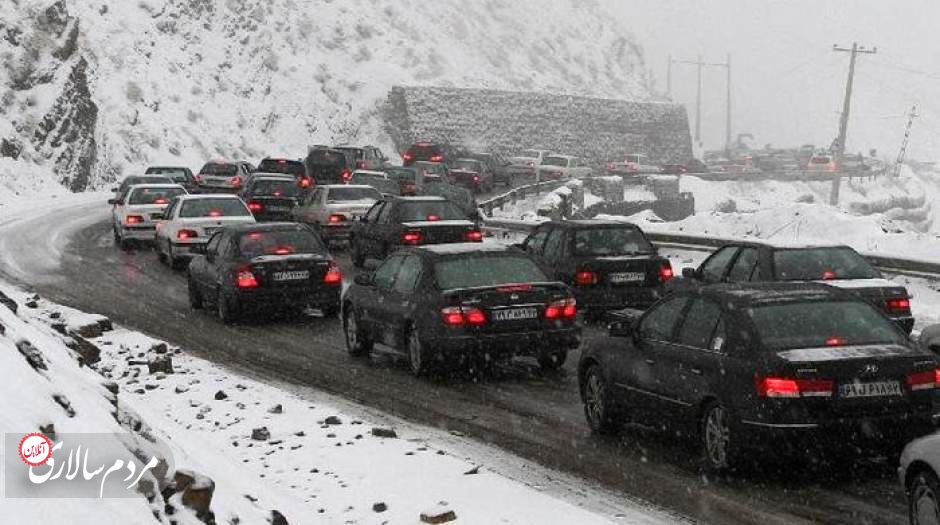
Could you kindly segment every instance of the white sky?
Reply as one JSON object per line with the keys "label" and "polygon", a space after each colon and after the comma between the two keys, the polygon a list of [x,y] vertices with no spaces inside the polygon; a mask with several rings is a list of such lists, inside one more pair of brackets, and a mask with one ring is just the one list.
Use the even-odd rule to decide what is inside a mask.
{"label": "white sky", "polygon": [[[648,67],[653,71],[659,91],[665,91],[667,55],[671,53],[674,59],[694,60],[700,52],[707,62],[724,62],[727,52],[732,52],[733,135],[744,131],[755,135],[751,147],[796,145],[810,143],[827,147],[837,134],[849,54],[832,52],[833,43],[850,48],[853,40],[878,50],[877,55],[859,55],[848,136],[848,151],[856,152],[878,147],[879,155],[896,157],[912,103],[918,102],[920,117],[914,122],[908,156],[929,161],[940,157],[940,0],[603,0],[626,19],[625,32],[632,32],[644,48]],[[706,148],[722,147],[725,134],[725,69],[706,67],[704,77],[703,114],[703,138]],[[673,65],[673,99],[685,104],[694,130],[696,66]]]}

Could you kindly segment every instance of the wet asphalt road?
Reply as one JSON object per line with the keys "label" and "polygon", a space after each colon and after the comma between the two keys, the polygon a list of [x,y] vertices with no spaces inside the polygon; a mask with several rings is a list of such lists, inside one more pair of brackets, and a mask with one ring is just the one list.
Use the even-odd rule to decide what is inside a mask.
{"label": "wet asphalt road", "polygon": [[[877,461],[818,466],[809,461],[771,466],[723,479],[708,479],[699,473],[694,444],[661,431],[631,426],[614,439],[592,437],[583,419],[574,370],[578,352],[572,353],[562,373],[543,376],[534,362],[520,360],[483,378],[464,374],[428,380],[412,378],[403,359],[379,349],[371,360],[357,360],[347,356],[339,320],[314,317],[269,319],[226,327],[208,313],[189,310],[184,275],[162,266],[148,248],[124,252],[113,247],[109,223],[103,220],[74,225],[66,232],[45,218],[2,231],[3,274],[57,302],[107,316],[122,324],[172,342],[203,358],[268,377],[321,389],[416,422],[461,432],[551,467],[598,481],[605,486],[698,521],[713,523],[906,523],[905,502],[892,465]],[[37,232],[69,236],[57,244],[62,256],[62,266],[38,264],[43,251],[34,247]],[[595,326],[585,329],[585,344],[604,344],[605,334]],[[342,251],[338,255],[347,279],[355,273]]]}

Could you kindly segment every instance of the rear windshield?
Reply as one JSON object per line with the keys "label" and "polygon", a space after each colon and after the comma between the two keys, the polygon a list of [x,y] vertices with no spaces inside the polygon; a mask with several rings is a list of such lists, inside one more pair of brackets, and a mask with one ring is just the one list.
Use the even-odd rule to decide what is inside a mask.
{"label": "rear windshield", "polygon": [[281,159],[263,159],[259,165],[258,170],[259,172],[270,173],[282,173],[297,176],[306,176],[306,170],[304,164],[298,161]]}
{"label": "rear windshield", "polygon": [[470,256],[437,262],[434,266],[434,272],[437,285],[440,289],[446,290],[450,289],[494,286],[517,283],[545,282],[549,280],[533,261],[526,257],[499,255]]}
{"label": "rear windshield", "polygon": [[284,230],[280,231],[249,232],[242,235],[239,240],[239,249],[242,254],[248,257],[255,257],[265,255],[317,254],[326,252],[325,248],[317,236],[310,232],[299,230]]}
{"label": "rear windshield", "polygon": [[341,202],[364,201],[376,201],[382,198],[381,193],[373,187],[363,188],[349,187],[347,188],[330,188],[327,198],[327,203]]}
{"label": "rear windshield", "polygon": [[397,213],[399,222],[422,221],[451,220],[466,220],[467,217],[453,203],[446,201],[432,201],[422,202],[407,202],[399,206]]}
{"label": "rear windshield", "polygon": [[209,163],[202,167],[200,174],[226,176],[234,176],[237,172],[237,166],[233,164]]}
{"label": "rear windshield", "polygon": [[416,144],[411,147],[410,150],[416,157],[426,158],[435,155],[440,154],[441,152],[440,148],[434,145],[424,144]]}
{"label": "rear windshield", "polygon": [[240,199],[221,199],[217,198],[203,199],[184,200],[178,217],[185,218],[214,217],[249,216],[252,214]]}
{"label": "rear windshield", "polygon": [[296,197],[300,195],[300,189],[296,181],[289,180],[255,179],[252,184],[250,193],[255,196]]}
{"label": "rear windshield", "polygon": [[184,189],[180,188],[137,188],[132,191],[128,200],[128,204],[133,205],[166,205],[175,197],[186,193]]}
{"label": "rear windshield", "polygon": [[443,165],[438,163],[425,163],[417,163],[414,165],[419,171],[422,175],[426,176],[430,174],[433,175],[439,175],[443,176],[445,173],[445,169]]}
{"label": "rear windshield", "polygon": [[456,169],[463,170],[479,172],[483,164],[479,161],[469,160],[457,160],[452,164],[452,169]]}
{"label": "rear windshield", "polygon": [[553,166],[566,167],[568,164],[568,159],[561,157],[545,157],[542,162],[542,165]]}
{"label": "rear windshield", "polygon": [[344,167],[346,166],[346,157],[342,152],[325,150],[315,150],[308,155],[307,159],[308,163],[320,165],[328,165]]}
{"label": "rear windshield", "polygon": [[170,183],[174,182],[167,176],[154,176],[150,177],[142,176],[133,176],[125,179],[121,185],[120,190],[124,191],[132,185],[145,184],[150,184]]}
{"label": "rear windshield", "polygon": [[353,154],[356,159],[362,159],[364,156],[364,150],[360,148],[348,147],[337,147],[335,149]]}
{"label": "rear windshield", "polygon": [[404,168],[397,169],[388,169],[384,170],[387,175],[392,178],[399,181],[407,181],[414,182],[417,176],[417,171],[412,169]]}
{"label": "rear windshield", "polygon": [[795,303],[760,306],[747,310],[765,349],[774,350],[872,344],[904,344],[904,338],[892,322],[883,316],[867,303],[859,302],[832,302]]}
{"label": "rear windshield", "polygon": [[800,281],[830,279],[858,279],[881,278],[880,273],[866,260],[851,248],[845,247],[826,247],[822,248],[786,249],[774,251],[774,263],[776,280],[796,280]]}
{"label": "rear windshield", "polygon": [[147,174],[151,174],[164,175],[170,178],[175,182],[187,181],[188,177],[185,169],[169,167],[151,167],[147,169]]}
{"label": "rear windshield", "polygon": [[574,254],[582,256],[608,256],[638,254],[647,254],[655,252],[653,247],[639,230],[635,228],[611,227],[609,228],[596,228],[577,230],[574,235]]}

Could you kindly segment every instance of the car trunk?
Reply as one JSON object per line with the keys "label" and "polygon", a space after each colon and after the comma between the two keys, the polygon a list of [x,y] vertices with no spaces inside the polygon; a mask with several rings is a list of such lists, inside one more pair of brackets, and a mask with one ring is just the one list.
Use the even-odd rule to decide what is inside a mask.
{"label": "car trunk", "polygon": [[139,224],[147,225],[163,219],[165,211],[168,205],[129,205],[126,211],[126,215],[137,215],[143,218],[143,222]]}
{"label": "car trunk", "polygon": [[889,282],[884,282],[880,279],[864,279],[852,280],[848,279],[842,280],[836,279],[832,280],[817,281],[817,282],[839,288],[858,295],[891,317],[902,316],[910,316],[911,312],[908,303],[906,308],[899,307],[895,302],[889,303],[890,300],[909,299],[910,297],[905,287],[894,286]]}
{"label": "car trunk", "polygon": [[250,216],[208,217],[182,218],[178,220],[182,228],[194,230],[202,241],[207,241],[210,236],[223,227],[238,224],[254,222],[254,217]]}
{"label": "car trunk", "polygon": [[568,327],[574,322],[572,318],[564,320],[546,319],[545,312],[550,303],[570,298],[569,293],[561,283],[532,283],[530,284],[509,284],[491,287],[444,291],[445,301],[454,306],[474,307],[483,310],[486,315],[487,323],[471,328],[479,333],[496,334],[536,330],[557,326],[558,322]]}
{"label": "car trunk", "polygon": [[667,264],[667,260],[657,255],[626,255],[622,256],[584,257],[576,257],[576,272],[593,272],[596,276],[596,286],[610,288],[639,287],[647,287],[658,286],[662,283],[660,271]]}
{"label": "car trunk", "polygon": [[330,266],[330,260],[326,255],[314,254],[294,254],[290,255],[267,255],[255,257],[250,260],[251,271],[258,282],[260,288],[269,290],[274,289],[294,288],[304,286],[314,287],[324,285],[324,278]]}
{"label": "car trunk", "polygon": [[327,204],[326,208],[329,214],[339,214],[345,216],[347,220],[352,221],[358,220],[367,213],[370,208],[375,204],[372,200],[367,202],[359,203],[350,202],[346,203]]}
{"label": "car trunk", "polygon": [[479,173],[480,172],[460,169],[449,170],[449,175],[453,183],[465,186],[475,186],[481,184],[482,179]]}
{"label": "car trunk", "polygon": [[[465,237],[469,232],[478,231],[474,223],[464,220],[446,220],[442,221],[415,221],[402,223],[402,244],[431,244],[458,243],[468,241]],[[405,236],[409,234],[416,234],[421,237],[415,241],[406,241]]]}
{"label": "car trunk", "polygon": [[[262,196],[255,196],[248,199],[248,205],[257,219],[272,220],[289,220],[292,216],[292,210],[297,204],[297,199],[288,197]],[[256,209],[259,205],[261,209]]]}

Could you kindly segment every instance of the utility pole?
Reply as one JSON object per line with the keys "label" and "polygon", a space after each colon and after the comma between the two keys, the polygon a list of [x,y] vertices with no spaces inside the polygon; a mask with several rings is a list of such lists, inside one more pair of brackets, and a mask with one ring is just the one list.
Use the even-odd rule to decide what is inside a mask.
{"label": "utility pole", "polygon": [[693,65],[697,66],[697,82],[696,105],[695,128],[695,143],[701,143],[701,112],[703,81],[703,67],[723,67],[727,69],[726,92],[727,99],[726,104],[726,148],[730,150],[731,136],[731,73],[730,52],[726,63],[705,63],[699,54],[697,61],[673,60],[670,55],[669,60],[670,68],[668,71],[667,80],[671,75],[671,63],[677,63]]}
{"label": "utility pole", "polygon": [[728,52],[726,62],[726,135],[725,148],[730,154],[731,144],[731,138],[732,132],[731,128],[732,124],[731,85],[731,56]]}
{"label": "utility pole", "polygon": [[918,116],[916,112],[917,106],[915,103],[911,109],[909,116],[902,143],[892,174],[894,178],[899,177],[900,167],[904,160],[906,155],[906,150],[909,143],[909,139],[910,133],[914,119]]}
{"label": "utility pole", "polygon": [[877,48],[867,49],[863,46],[859,46],[857,42],[853,42],[851,49],[846,48],[842,48],[837,45],[833,45],[833,51],[838,52],[850,52],[850,61],[843,108],[840,120],[839,135],[836,142],[835,160],[836,170],[836,174],[832,182],[830,198],[830,205],[838,206],[841,180],[841,173],[846,142],[847,129],[849,118],[856,60],[858,54],[873,54],[877,53]]}

